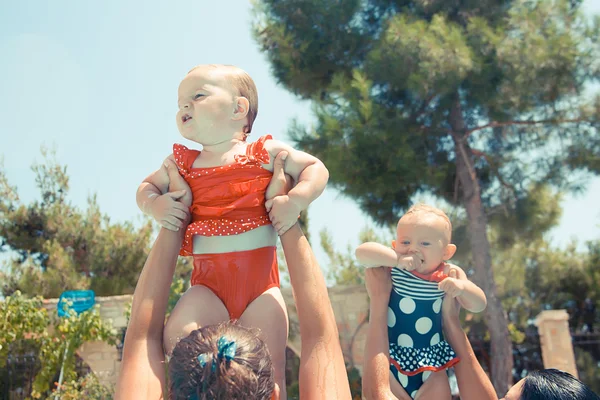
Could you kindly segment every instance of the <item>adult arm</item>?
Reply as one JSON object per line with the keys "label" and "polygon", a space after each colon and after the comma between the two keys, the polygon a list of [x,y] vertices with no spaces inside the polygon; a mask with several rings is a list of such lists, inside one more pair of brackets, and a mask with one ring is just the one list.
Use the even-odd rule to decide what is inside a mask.
{"label": "adult arm", "polygon": [[281,240],[290,276],[300,325],[302,347],[300,360],[299,382],[301,399],[351,399],[349,384],[335,319],[322,272],[307,240],[297,223],[281,236]]}
{"label": "adult arm", "polygon": [[147,259],[135,289],[130,318],[124,342],[122,363],[116,390],[116,399],[161,399],[165,386],[165,375],[164,354],[162,340],[162,334],[168,297],[179,249],[182,242],[184,231],[175,232],[162,228]]}
{"label": "adult arm", "polygon": [[443,315],[443,326],[445,338],[451,346],[460,359],[459,363],[455,364],[454,369],[458,383],[461,400],[498,400],[493,385],[478,361],[467,337],[460,325],[459,314],[459,306],[456,300],[448,297],[443,303],[442,311]]}
{"label": "adult arm", "polygon": [[364,355],[363,376],[363,396],[368,400],[397,400],[390,388],[389,351],[387,324],[387,313],[390,294],[392,287],[390,273],[390,268],[384,267],[368,268],[365,273],[366,288],[370,298],[369,322]]}
{"label": "adult arm", "polygon": [[[164,356],[162,337],[165,316],[170,288],[185,229],[173,232],[162,227],[141,272],[134,292],[130,318],[124,342],[122,363],[117,383],[115,399],[119,400],[138,399],[162,399],[166,386]],[[176,168],[174,164],[170,164],[169,170]],[[189,196],[185,196],[185,201],[189,203]],[[183,224],[188,223],[189,214]],[[182,188],[178,187],[173,190]]]}

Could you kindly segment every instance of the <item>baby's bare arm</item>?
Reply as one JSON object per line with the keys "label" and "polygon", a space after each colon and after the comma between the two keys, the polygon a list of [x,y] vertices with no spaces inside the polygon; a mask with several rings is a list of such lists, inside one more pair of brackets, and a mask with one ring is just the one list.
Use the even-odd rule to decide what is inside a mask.
{"label": "baby's bare arm", "polygon": [[[145,178],[137,190],[136,197],[137,205],[144,214],[148,215],[152,215],[151,204],[161,195],[167,192],[169,187],[169,178],[167,169],[163,161],[163,163],[158,170],[155,171]],[[173,155],[169,155],[166,160],[170,160],[174,161]]]}
{"label": "baby's bare arm", "polygon": [[139,187],[136,194],[136,199],[138,206],[145,214],[153,217],[161,226],[171,230],[176,231],[183,226],[182,221],[188,208],[180,202],[175,201],[183,195],[190,196],[189,189],[186,184],[187,191],[183,191],[169,192],[169,186],[171,182],[170,174],[179,180],[183,180],[179,175],[173,156],[169,155],[165,160],[159,169],[148,176]]}
{"label": "baby's bare arm", "polygon": [[386,246],[373,242],[367,242],[360,245],[355,251],[356,257],[360,263],[367,267],[378,267],[382,266],[391,267],[395,267],[398,263],[398,256],[394,250]]}
{"label": "baby's bare arm", "polygon": [[456,298],[462,307],[471,312],[478,313],[483,311],[487,305],[487,300],[485,294],[482,289],[468,279],[465,272],[460,267],[450,264],[446,266],[445,271],[450,276],[440,283],[440,288],[443,287],[445,281],[460,288],[461,292]]}

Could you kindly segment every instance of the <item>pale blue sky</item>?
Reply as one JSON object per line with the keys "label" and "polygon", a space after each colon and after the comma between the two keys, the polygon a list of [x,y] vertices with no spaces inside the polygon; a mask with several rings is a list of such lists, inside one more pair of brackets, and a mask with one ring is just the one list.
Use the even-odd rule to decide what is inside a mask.
{"label": "pale blue sky", "polygon": [[[41,159],[39,148],[43,144],[56,146],[59,161],[66,165],[71,179],[70,201],[83,208],[89,195],[96,193],[102,211],[116,221],[137,219],[141,215],[135,203],[135,190],[145,176],[158,167],[175,142],[194,145],[180,137],[175,125],[176,93],[178,82],[193,65],[205,63],[234,64],[246,70],[256,81],[260,98],[260,108],[252,139],[268,132],[284,141],[291,118],[297,118],[306,123],[311,121],[310,104],[300,101],[276,84],[270,73],[270,68],[250,34],[251,6],[248,0],[179,2],[106,0],[101,2],[55,0],[51,2],[26,0],[15,2],[0,0],[0,149],[10,182],[17,185],[22,201],[29,202],[38,197],[30,165]],[[343,249],[348,243],[357,244],[359,230],[371,222],[351,200],[343,198],[333,189],[329,189],[309,208],[310,230],[319,262],[325,267],[329,263],[318,243],[318,232],[326,226],[332,232],[336,248]],[[564,214],[559,228],[552,233],[554,244],[563,245],[572,237],[582,241],[600,237],[599,218],[600,179],[594,178],[584,196],[566,197]],[[600,0],[586,0],[586,8],[593,13],[600,13]]]}

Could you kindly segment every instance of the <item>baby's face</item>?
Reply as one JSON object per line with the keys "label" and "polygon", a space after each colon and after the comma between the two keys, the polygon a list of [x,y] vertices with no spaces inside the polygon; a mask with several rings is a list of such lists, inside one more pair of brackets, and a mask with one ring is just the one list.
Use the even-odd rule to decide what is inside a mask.
{"label": "baby's face", "polygon": [[422,263],[421,267],[417,269],[417,272],[427,274],[433,272],[445,259],[449,240],[448,225],[444,219],[434,214],[419,212],[402,217],[397,226],[396,252],[400,255],[412,255],[418,257]]}
{"label": "baby's face", "polygon": [[178,91],[178,111],[176,115],[177,127],[183,137],[204,145],[210,145],[223,142],[231,139],[230,132],[227,128],[231,120],[235,107],[236,93],[225,77],[222,71],[212,68],[200,67],[190,72],[181,82]]}

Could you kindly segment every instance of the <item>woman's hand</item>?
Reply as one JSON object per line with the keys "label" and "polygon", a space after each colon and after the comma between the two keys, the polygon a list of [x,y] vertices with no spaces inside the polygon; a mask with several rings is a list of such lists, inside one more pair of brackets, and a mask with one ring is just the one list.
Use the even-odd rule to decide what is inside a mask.
{"label": "woman's hand", "polygon": [[[455,328],[462,329],[460,325],[460,305],[455,297],[447,296],[443,302],[442,309],[443,325],[445,329]],[[449,273],[449,278],[453,278],[456,279],[456,270],[451,269]]]}
{"label": "woman's hand", "polygon": [[289,154],[285,151],[281,151],[274,160],[273,175],[270,183],[266,190],[265,196],[266,200],[265,206],[274,227],[280,236],[284,234],[289,229],[297,222],[301,209],[287,195],[293,186],[293,182],[291,177],[285,174],[284,167],[286,158]]}
{"label": "woman's hand", "polygon": [[[287,195],[289,191],[293,188],[293,179],[284,172],[285,160],[289,154],[285,151],[281,151],[275,158],[273,168],[273,175],[269,184],[265,192],[265,199],[268,201],[278,196]],[[267,211],[269,212],[272,206],[272,202],[268,203]]]}
{"label": "woman's hand", "polygon": [[392,288],[391,273],[391,268],[387,267],[376,267],[374,268],[367,268],[365,274],[366,287],[368,295],[372,301],[381,301],[387,303],[389,299]]}
{"label": "woman's hand", "polygon": [[186,218],[182,220],[185,227],[189,223],[190,217],[189,209],[192,203],[192,196],[190,187],[180,174],[176,165],[171,159],[166,159],[164,163],[168,173],[170,182],[169,183],[169,192],[173,193],[174,192],[181,196],[174,198],[178,201],[184,205],[186,209]]}

